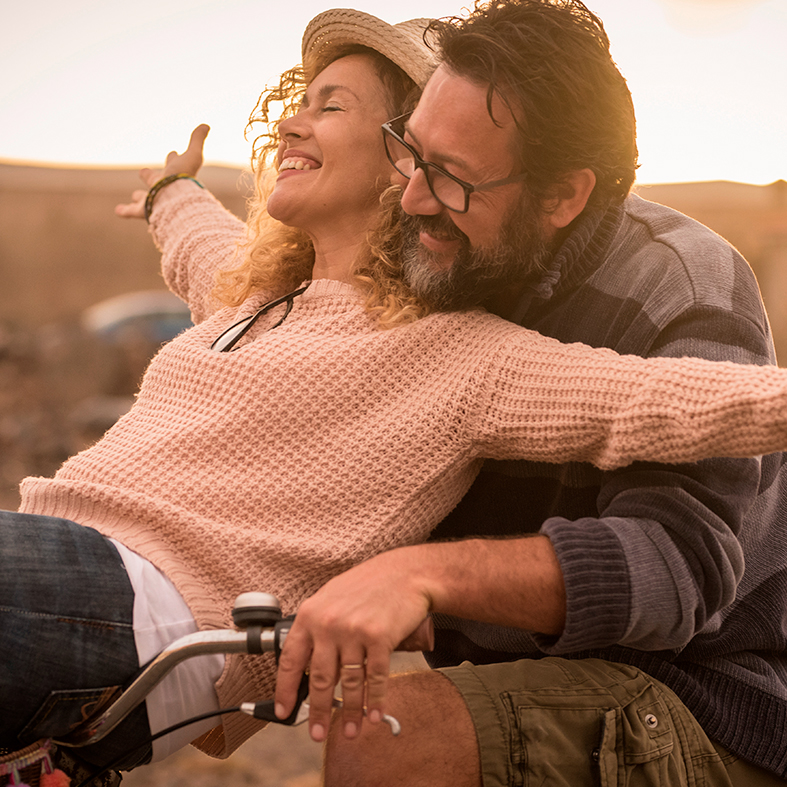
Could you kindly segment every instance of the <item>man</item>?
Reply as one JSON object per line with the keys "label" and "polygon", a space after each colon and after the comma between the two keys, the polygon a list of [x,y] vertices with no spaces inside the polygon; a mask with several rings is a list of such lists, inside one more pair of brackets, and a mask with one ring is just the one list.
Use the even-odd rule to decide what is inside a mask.
{"label": "man", "polygon": [[[288,714],[302,670],[310,663],[312,737],[327,739],[326,785],[635,784],[783,784],[787,776],[787,548],[780,512],[784,486],[781,455],[760,460],[711,460],[684,467],[640,463],[610,474],[582,465],[552,466],[490,461],[465,499],[427,544],[387,552],[335,578],[302,606],[279,663],[278,714]],[[612,62],[602,25],[579,0],[498,0],[460,20],[435,24],[442,61],[412,116],[387,124],[387,145],[401,178],[407,274],[418,290],[460,304],[493,259],[507,260],[496,273],[506,290],[488,305],[504,316],[548,335],[644,356],[687,355],[762,364],[775,362],[768,325],[753,276],[743,259],[712,232],[668,209],[628,196],[636,165],[633,107],[624,81]],[[387,679],[390,651],[430,612],[436,625],[436,645],[428,660],[440,670]],[[346,705],[329,732],[331,697],[340,679]],[[397,716],[404,731],[399,739],[378,722],[383,710]]]}

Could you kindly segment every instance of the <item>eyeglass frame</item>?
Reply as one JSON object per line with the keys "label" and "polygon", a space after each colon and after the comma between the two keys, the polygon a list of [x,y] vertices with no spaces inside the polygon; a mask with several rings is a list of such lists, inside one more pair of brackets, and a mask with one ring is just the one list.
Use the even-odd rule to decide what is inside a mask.
{"label": "eyeglass frame", "polygon": [[[521,173],[510,177],[476,185],[465,181],[453,175],[437,164],[424,160],[410,144],[404,141],[403,137],[393,129],[393,124],[406,120],[414,113],[411,111],[388,121],[381,126],[386,154],[390,163],[399,174],[409,181],[418,169],[422,169],[431,194],[446,209],[459,214],[468,213],[471,194],[490,190],[501,186],[523,181],[528,177],[527,173]],[[430,169],[434,170],[463,188],[464,198],[464,206],[462,210],[449,206],[436,194],[430,175]],[[408,175],[399,169],[388,147],[389,136],[404,147],[413,156],[414,168],[412,175]]]}
{"label": "eyeglass frame", "polygon": [[[295,297],[301,294],[307,289],[307,285],[276,299],[267,302],[254,313],[245,317],[229,326],[214,340],[209,349],[218,352],[228,352],[233,350],[238,343],[258,320],[262,316],[277,306],[286,303],[286,309],[284,315],[268,330],[272,330],[280,326],[286,319],[293,307]],[[223,337],[233,331],[237,331],[221,347],[217,347]]]}

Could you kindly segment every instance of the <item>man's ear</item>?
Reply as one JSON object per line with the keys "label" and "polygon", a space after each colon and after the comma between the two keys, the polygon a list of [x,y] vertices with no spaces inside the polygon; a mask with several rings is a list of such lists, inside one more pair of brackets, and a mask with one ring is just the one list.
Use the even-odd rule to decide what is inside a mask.
{"label": "man's ear", "polygon": [[549,226],[554,230],[562,229],[570,224],[584,209],[596,183],[595,173],[590,169],[586,168],[569,172],[556,187],[556,194],[554,198],[547,201],[545,218]]}

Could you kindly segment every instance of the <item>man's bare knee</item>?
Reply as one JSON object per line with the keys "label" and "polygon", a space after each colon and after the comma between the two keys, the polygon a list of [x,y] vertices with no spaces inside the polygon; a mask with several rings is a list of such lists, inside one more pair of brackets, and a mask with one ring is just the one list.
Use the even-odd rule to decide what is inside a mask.
{"label": "man's bare knee", "polygon": [[330,729],[324,757],[324,787],[384,787],[398,785],[413,787],[439,787],[444,784],[453,787],[480,787],[480,764],[475,730],[463,699],[452,683],[440,673],[424,671],[397,676],[391,679],[387,711],[399,720],[403,731],[395,738],[388,725],[364,723],[361,735],[354,739],[344,738],[340,714],[336,715]]}

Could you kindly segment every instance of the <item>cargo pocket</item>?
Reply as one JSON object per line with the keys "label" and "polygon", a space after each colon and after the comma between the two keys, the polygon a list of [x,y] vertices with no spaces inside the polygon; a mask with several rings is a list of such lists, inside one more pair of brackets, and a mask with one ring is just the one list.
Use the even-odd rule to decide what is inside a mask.
{"label": "cargo pocket", "polygon": [[51,692],[19,735],[19,741],[30,742],[43,738],[57,738],[66,734],[102,710],[119,690],[119,686],[71,690],[60,690]]}
{"label": "cargo pocket", "polygon": [[604,715],[599,743],[592,753],[599,770],[601,787],[650,787],[687,784],[686,772],[675,745],[675,735],[667,709],[661,701],[653,698],[653,692],[646,693],[625,707],[609,710]]}
{"label": "cargo pocket", "polygon": [[593,770],[593,756],[599,740],[599,731],[603,726],[604,710],[600,708],[574,705],[570,696],[563,704],[515,705],[520,746],[512,745],[512,784],[516,787],[575,787],[597,783]]}

